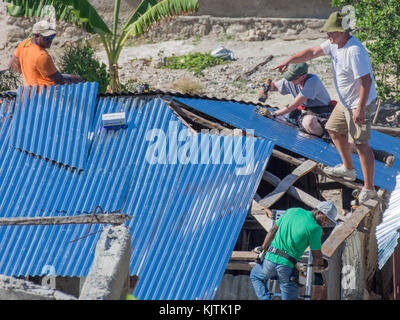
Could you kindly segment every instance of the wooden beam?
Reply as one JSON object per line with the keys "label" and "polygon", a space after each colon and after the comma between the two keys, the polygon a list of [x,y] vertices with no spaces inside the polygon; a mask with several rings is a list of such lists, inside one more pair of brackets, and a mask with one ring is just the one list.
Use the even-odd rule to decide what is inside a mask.
{"label": "wooden beam", "polygon": [[256,262],[250,262],[246,261],[240,262],[242,261],[239,261],[235,262],[228,262],[226,269],[226,270],[230,270],[247,271],[251,271],[252,269],[256,264]]}
{"label": "wooden beam", "polygon": [[[332,180],[336,181],[350,188],[355,189],[362,189],[363,185],[358,183],[348,181],[338,177],[333,177],[326,175],[324,171],[320,168],[317,165],[312,171],[316,174],[321,175],[327,177]],[[287,162],[297,166],[302,165],[300,164],[304,162],[303,161],[295,158],[284,153],[280,151],[273,149],[272,153],[272,157],[273,156]]]}
{"label": "wooden beam", "polygon": [[65,216],[43,217],[28,217],[6,218],[0,218],[0,225],[6,226],[9,225],[19,226],[28,225],[53,225],[76,224],[120,224],[124,223],[132,218],[132,217],[125,214],[101,214],[92,216],[91,214],[83,214],[85,215],[73,216]]}
{"label": "wooden beam", "polygon": [[[317,199],[298,188],[293,186],[292,186],[288,189],[287,193],[296,199],[303,202],[304,203],[308,206],[312,208],[315,208],[318,204],[321,201]],[[278,186],[281,181],[281,179],[280,179],[271,173],[266,171],[263,176],[262,178],[266,181],[274,186]]]}
{"label": "wooden beam", "polygon": [[290,174],[283,179],[276,188],[275,190],[259,201],[259,204],[265,208],[269,208],[280,199],[287,191],[297,180],[305,175],[314,169],[317,165],[317,163],[311,160],[307,160],[299,166]]}
{"label": "wooden beam", "polygon": [[254,267],[256,263],[255,260],[257,256],[257,254],[251,251],[233,251],[232,253],[226,269],[229,270],[233,270],[250,271]]}
{"label": "wooden beam", "polygon": [[355,231],[356,231],[363,219],[372,211],[378,206],[379,202],[375,200],[368,200],[366,203],[360,206],[354,211],[350,214],[343,218],[344,221],[340,223],[334,229],[330,235],[325,241],[322,246],[322,253],[328,257],[332,257],[332,256],[340,245]]}
{"label": "wooden beam", "polygon": [[390,135],[394,137],[400,137],[400,128],[394,127],[393,127],[373,126],[375,125],[371,126],[371,129],[374,130]]}
{"label": "wooden beam", "polygon": [[267,213],[269,210],[268,211],[257,203],[254,199],[252,205],[251,210],[251,214],[267,232],[272,228],[272,222],[270,218],[268,217]]}
{"label": "wooden beam", "polygon": [[233,251],[230,259],[231,261],[240,260],[253,261],[256,259],[257,255],[257,254],[251,251]]}
{"label": "wooden beam", "polygon": [[266,64],[272,60],[273,58],[273,56],[271,55],[264,60],[260,63],[255,66],[249,70],[245,72],[242,74],[237,75],[234,79],[234,81],[238,81],[242,76],[246,76],[247,77],[253,73],[258,70],[258,68]]}

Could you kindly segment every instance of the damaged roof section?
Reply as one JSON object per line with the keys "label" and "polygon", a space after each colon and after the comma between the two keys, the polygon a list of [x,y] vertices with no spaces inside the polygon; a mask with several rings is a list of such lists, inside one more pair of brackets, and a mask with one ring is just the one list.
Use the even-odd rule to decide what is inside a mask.
{"label": "damaged roof section", "polygon": [[[37,100],[25,102],[31,106],[20,119],[12,115],[12,108],[8,108],[0,129],[1,136],[0,147],[3,156],[0,160],[0,191],[3,196],[0,202],[1,217],[26,217],[71,216],[89,214],[99,205],[104,213],[124,213],[133,217],[127,224],[132,234],[130,275],[137,275],[139,280],[134,293],[139,299],[213,299],[273,148],[274,144],[268,140],[249,136],[221,135],[214,131],[205,132],[194,130],[157,95],[100,97],[92,113],[82,105],[82,117],[72,116],[69,123],[75,128],[78,124],[89,123],[86,139],[74,140],[74,135],[61,135],[57,143],[64,145],[72,143],[71,153],[86,150],[87,159],[81,170],[61,167],[41,156],[36,156],[33,151],[50,149],[38,148],[37,138],[31,138],[33,132],[45,139],[52,131],[43,129],[52,128],[60,118],[46,114],[54,111],[49,107],[36,116],[37,109],[42,107],[38,94],[33,96]],[[57,276],[86,276],[92,263],[96,244],[103,225],[57,225],[53,226],[0,226],[0,273],[7,275],[44,275],[50,268]],[[102,124],[102,114],[125,112],[127,127],[119,129],[105,129]],[[87,105],[90,93],[97,89],[94,84],[80,84],[68,94],[71,101],[79,101],[76,95]],[[38,116],[42,129],[24,131],[22,118],[34,120]],[[31,152],[22,152],[13,147],[13,142],[30,141],[26,144],[20,144],[21,149],[31,149]],[[64,157],[63,163],[73,163]],[[56,157],[46,153],[47,157]]]}
{"label": "damaged roof section", "polygon": [[[256,105],[232,101],[219,101],[214,99],[198,98],[177,97],[176,100],[200,112],[204,113],[230,125],[243,130],[249,128],[253,129],[255,135],[272,141],[277,145],[328,166],[334,166],[341,163],[341,158],[335,147],[319,138],[300,132],[296,127],[289,125],[278,120],[271,120],[260,115],[255,112]],[[375,175],[374,184],[388,191],[392,191],[395,187],[395,178],[400,169],[400,140],[385,134],[372,130],[372,136],[370,142],[371,147],[377,150],[385,150],[394,154],[395,160],[392,168],[387,166],[381,162],[375,160]],[[357,172],[357,178],[361,180],[363,179],[359,157],[353,154],[353,162]]]}

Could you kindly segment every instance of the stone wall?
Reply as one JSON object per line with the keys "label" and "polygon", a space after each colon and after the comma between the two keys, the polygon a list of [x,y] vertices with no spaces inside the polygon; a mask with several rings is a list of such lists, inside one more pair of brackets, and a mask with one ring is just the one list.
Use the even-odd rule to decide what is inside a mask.
{"label": "stone wall", "polygon": [[[320,18],[324,19],[328,17],[332,10],[329,0],[304,0],[300,1],[296,0],[245,0],[199,0],[199,8],[196,15],[210,15],[216,17],[252,17],[307,18]],[[103,12],[107,12],[111,15],[113,11],[112,8],[113,1],[107,0],[92,0],[94,6]],[[125,13],[129,8],[135,8],[141,0],[125,0],[122,4]]]}

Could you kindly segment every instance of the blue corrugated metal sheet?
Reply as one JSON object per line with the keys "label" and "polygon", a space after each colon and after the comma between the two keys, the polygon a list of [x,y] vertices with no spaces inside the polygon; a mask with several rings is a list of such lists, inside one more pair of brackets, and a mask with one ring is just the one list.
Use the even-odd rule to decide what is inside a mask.
{"label": "blue corrugated metal sheet", "polygon": [[[255,111],[255,106],[242,103],[226,101],[219,101],[203,99],[183,98],[177,98],[175,99],[195,109],[243,130],[249,129],[253,129],[256,136],[262,137],[272,141],[277,145],[328,166],[333,166],[342,162],[340,156],[335,148],[321,139],[303,135],[300,131],[293,127],[258,115]],[[396,160],[394,168],[389,168],[379,161],[375,161],[375,174],[374,181],[375,185],[389,191],[393,190],[395,186],[395,178],[400,169],[399,160]],[[400,140],[378,132],[373,132],[370,143],[373,148],[380,150],[385,150],[393,153],[400,158]],[[353,162],[357,172],[357,178],[363,179],[361,168],[358,156],[353,155]]]}
{"label": "blue corrugated metal sheet", "polygon": [[97,96],[97,85],[86,83],[81,85],[40,87],[20,87],[18,94],[21,101],[18,102],[19,106],[15,111],[13,124],[14,128],[10,137],[11,143],[14,147],[69,166],[83,169],[86,163],[89,144],[88,133],[95,109]]}
{"label": "blue corrugated metal sheet", "polygon": [[[90,129],[88,133],[90,144],[87,162],[84,170],[78,170],[12,147],[10,138],[19,129],[16,125],[11,128],[10,111],[0,128],[0,150],[2,154],[0,161],[0,214],[4,217],[71,215],[90,213],[99,204],[105,212],[121,211],[133,217],[128,224],[132,233],[132,248],[131,273],[140,277],[134,294],[141,299],[210,299],[214,296],[274,144],[264,139],[248,137],[242,141],[241,137],[198,134],[197,138],[204,143],[202,150],[211,150],[213,143],[220,146],[234,146],[233,159],[241,159],[240,144],[249,143],[254,147],[254,163],[236,161],[229,163],[185,163],[181,157],[176,164],[163,163],[159,153],[155,153],[160,163],[150,164],[150,153],[158,139],[152,140],[151,130],[157,128],[166,133],[175,128],[177,133],[182,132],[185,128],[160,98],[122,98],[100,98],[93,118],[88,112],[82,117],[90,117]],[[51,269],[59,276],[86,276],[91,265],[101,225],[91,226],[93,235],[71,242],[87,234],[88,225],[66,225],[62,226],[0,226],[0,273],[8,275],[40,275]],[[101,126],[101,114],[123,111],[127,114],[128,129],[120,130],[104,130]],[[46,121],[38,122],[37,132],[52,125],[56,118],[42,116]],[[178,141],[178,148],[186,147],[191,135]],[[249,174],[240,175],[237,170],[245,167]],[[174,149],[170,143],[166,151],[169,156]],[[69,117],[69,122],[77,121],[76,117]]]}
{"label": "blue corrugated metal sheet", "polygon": [[378,265],[381,270],[388,260],[392,255],[395,249],[398,244],[398,240],[400,237],[400,173],[396,179],[397,181],[395,190],[391,194],[388,207],[383,214],[382,218],[382,222],[377,226],[376,231],[376,235],[378,247]]}

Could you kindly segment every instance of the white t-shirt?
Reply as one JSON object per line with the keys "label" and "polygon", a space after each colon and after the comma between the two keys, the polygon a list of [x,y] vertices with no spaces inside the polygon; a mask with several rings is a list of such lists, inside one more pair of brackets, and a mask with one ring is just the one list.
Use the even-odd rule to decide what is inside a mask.
{"label": "white t-shirt", "polygon": [[361,77],[369,73],[371,76],[372,82],[368,99],[366,105],[370,104],[377,96],[371,63],[368,54],[366,50],[359,40],[352,36],[340,50],[336,44],[331,44],[329,40],[327,40],[320,45],[324,53],[332,58],[332,70],[335,84],[341,103],[347,108],[352,109],[357,107],[360,97]]}

